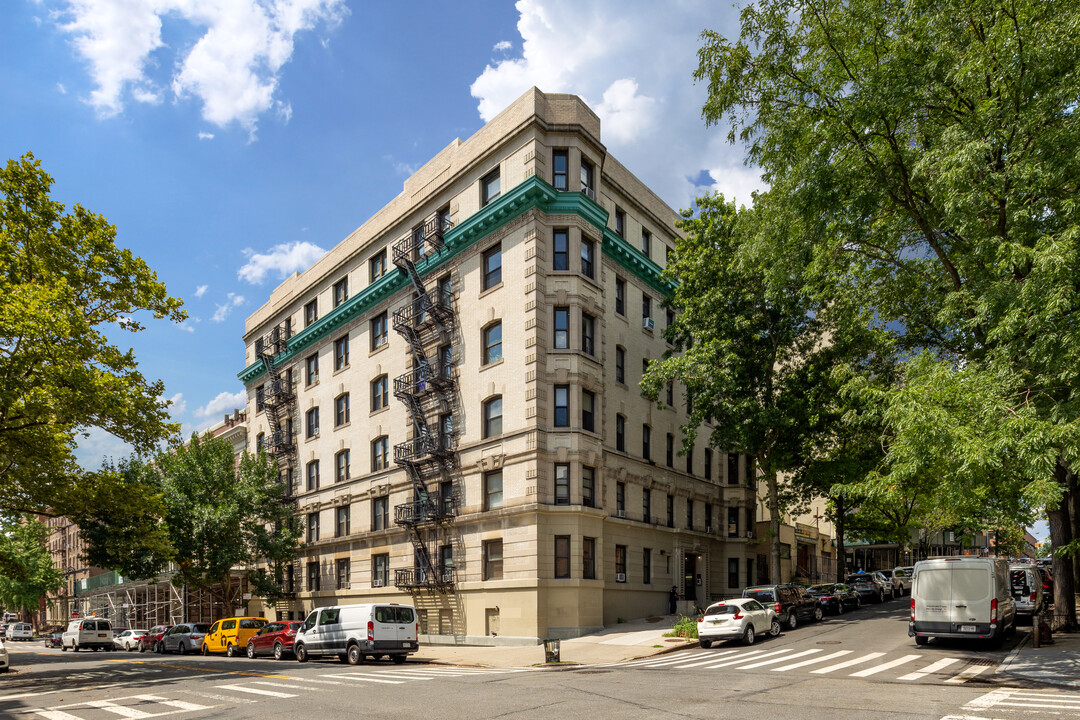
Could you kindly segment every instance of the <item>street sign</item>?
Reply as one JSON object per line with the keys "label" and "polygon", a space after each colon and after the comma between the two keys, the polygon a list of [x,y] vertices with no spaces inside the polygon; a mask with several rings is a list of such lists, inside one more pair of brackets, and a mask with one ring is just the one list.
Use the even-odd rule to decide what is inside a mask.
{"label": "street sign", "polygon": [[81,617],[79,611],[75,610],[71,612],[71,617],[77,619]]}

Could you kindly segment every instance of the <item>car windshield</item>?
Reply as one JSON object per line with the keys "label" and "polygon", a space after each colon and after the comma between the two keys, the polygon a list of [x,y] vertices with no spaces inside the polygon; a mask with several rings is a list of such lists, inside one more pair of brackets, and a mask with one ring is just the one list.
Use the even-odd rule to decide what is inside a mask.
{"label": "car windshield", "polygon": [[192,632],[205,633],[209,631],[210,625],[208,624],[196,624],[192,626]]}
{"label": "car windshield", "polygon": [[730,605],[726,604],[724,605],[716,605],[709,607],[705,614],[710,616],[715,615],[732,615],[737,613],[741,608],[736,605]]}
{"label": "car windshield", "polygon": [[772,603],[775,599],[775,594],[773,589],[748,589],[744,594],[745,597],[752,598],[761,602]]}
{"label": "car windshield", "polygon": [[266,621],[262,619],[242,619],[240,622],[240,629],[257,629],[263,627],[266,623]]}
{"label": "car windshield", "polygon": [[868,575],[852,575],[847,578],[847,583],[865,583],[870,582],[874,579]]}
{"label": "car windshield", "polygon": [[816,595],[827,594],[834,592],[834,586],[830,585],[819,585],[817,586],[812,586],[808,588],[809,592]]}

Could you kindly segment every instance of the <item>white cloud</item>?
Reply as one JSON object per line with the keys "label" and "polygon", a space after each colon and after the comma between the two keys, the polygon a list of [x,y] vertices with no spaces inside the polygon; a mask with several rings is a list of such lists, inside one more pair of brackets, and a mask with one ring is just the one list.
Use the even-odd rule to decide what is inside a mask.
{"label": "white cloud", "polygon": [[257,253],[250,249],[245,249],[244,253],[248,256],[248,260],[238,271],[238,278],[252,284],[261,284],[269,273],[276,272],[280,280],[293,273],[305,270],[325,254],[325,250],[309,242],[298,242],[275,245],[268,253]]}
{"label": "white cloud", "polygon": [[246,407],[247,398],[246,393],[242,391],[234,393],[230,393],[226,391],[220,393],[211,400],[205,405],[196,409],[194,412],[195,417],[200,418],[209,418],[218,415],[224,416],[225,413],[230,413],[235,409],[242,409]]}
{"label": "white cloud", "polygon": [[220,305],[216,305],[216,310],[210,321],[219,323],[224,321],[235,307],[243,305],[246,301],[244,296],[233,293],[228,293],[227,298],[225,303]]}
{"label": "white cloud", "polygon": [[[168,84],[177,99],[194,96],[202,105],[202,118],[222,128],[237,123],[253,136],[259,116],[275,108],[286,120],[292,109],[275,99],[281,69],[292,57],[295,35],[322,25],[333,27],[350,11],[342,0],[124,0],[67,0],[65,11],[58,14],[60,28],[71,35],[77,52],[87,62],[95,87],[87,101],[106,117],[120,113],[128,96],[138,102],[160,103],[161,91],[147,71],[159,65],[176,67]],[[201,33],[192,45],[181,48],[167,47],[162,39],[163,22],[173,27],[184,23]]]}
{"label": "white cloud", "polygon": [[493,51],[498,52],[502,52],[510,50],[513,46],[511,42],[503,40],[497,43],[493,46]]}
{"label": "white cloud", "polygon": [[170,413],[175,416],[184,413],[186,410],[186,402],[183,397],[183,393],[177,393],[169,399],[170,405]]}
{"label": "white cloud", "polygon": [[196,298],[202,298],[208,288],[208,285],[198,285],[194,294]]}
{"label": "white cloud", "polygon": [[[749,205],[751,190],[764,188],[757,171],[742,165],[743,149],[726,143],[727,127],[706,127],[700,113],[708,88],[693,81],[701,32],[708,27],[732,38],[738,34],[738,9],[706,0],[684,0],[675,7],[652,0],[597,0],[585,4],[574,0],[520,0],[515,4],[519,14],[517,28],[522,40],[520,56],[498,60],[487,66],[470,87],[482,119],[489,120],[533,85],[548,93],[569,93],[581,96],[602,119],[602,140],[615,157],[677,210],[691,205],[695,196],[714,189]],[[716,182],[711,187],[695,187],[694,181],[706,169]]]}
{"label": "white cloud", "polygon": [[77,463],[86,470],[96,470],[101,468],[103,460],[110,458],[117,461],[132,454],[135,450],[131,445],[102,429],[95,427],[84,429],[86,436],[76,435],[76,446],[74,454]]}
{"label": "white cloud", "polygon": [[58,92],[63,95],[67,93],[67,89],[66,88],[63,84],[58,82],[56,86]]}
{"label": "white cloud", "polygon": [[195,332],[195,328],[189,324],[185,321],[186,322],[180,324],[179,328],[183,331],[193,334]]}
{"label": "white cloud", "polygon": [[203,140],[211,140],[215,137],[214,133],[205,132],[201,130],[198,134],[198,139]]}

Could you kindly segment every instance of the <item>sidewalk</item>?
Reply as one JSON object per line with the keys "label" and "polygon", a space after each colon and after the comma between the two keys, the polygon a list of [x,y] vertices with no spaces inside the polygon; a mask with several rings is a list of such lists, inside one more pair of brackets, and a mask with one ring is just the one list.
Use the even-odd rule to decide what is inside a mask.
{"label": "sidewalk", "polygon": [[1055,633],[1052,644],[1034,648],[1028,635],[1022,642],[1005,660],[999,668],[997,672],[1023,679],[1072,687],[1080,687],[1080,633],[1071,634]]}
{"label": "sidewalk", "polygon": [[[662,637],[671,630],[677,616],[667,615],[634,620],[607,627],[596,633],[576,638],[561,640],[561,664],[592,664],[623,661],[663,653],[690,645],[684,639]],[[409,661],[491,667],[524,667],[545,664],[544,645],[533,646],[493,647],[421,645],[420,649]]]}

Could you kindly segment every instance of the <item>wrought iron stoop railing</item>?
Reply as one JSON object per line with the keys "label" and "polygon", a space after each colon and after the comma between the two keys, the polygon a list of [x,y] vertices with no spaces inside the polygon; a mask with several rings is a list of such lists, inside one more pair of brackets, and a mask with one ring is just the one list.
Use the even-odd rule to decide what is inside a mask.
{"label": "wrought iron stoop railing", "polygon": [[414,291],[414,299],[392,314],[392,327],[408,342],[414,369],[394,379],[394,395],[407,407],[412,427],[412,438],[394,446],[394,462],[406,470],[414,489],[414,501],[395,506],[395,523],[407,530],[414,552],[414,567],[395,569],[395,586],[407,591],[432,590],[445,593],[451,591],[456,583],[453,567],[437,567],[432,558],[432,547],[438,547],[440,536],[446,534],[456,515],[456,502],[439,494],[457,464],[452,431],[442,426],[439,416],[453,410],[456,388],[453,374],[442,357],[433,363],[438,347],[452,338],[455,322],[451,291],[440,287],[428,289],[416,267],[420,260],[443,249],[443,232],[450,228],[448,217],[436,214],[393,245],[393,263],[408,276]]}

